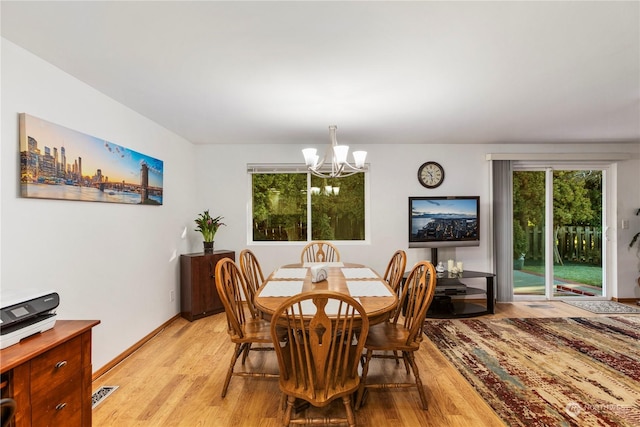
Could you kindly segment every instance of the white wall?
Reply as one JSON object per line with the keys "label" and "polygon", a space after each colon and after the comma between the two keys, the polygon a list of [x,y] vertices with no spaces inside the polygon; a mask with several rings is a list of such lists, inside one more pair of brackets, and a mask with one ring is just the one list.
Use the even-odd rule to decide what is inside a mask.
{"label": "white wall", "polygon": [[[488,195],[488,164],[484,159],[484,150],[481,146],[459,145],[448,148],[449,154],[442,155],[443,147],[436,145],[399,145],[361,146],[368,151],[370,163],[370,206],[371,238],[369,243],[348,242],[340,245],[341,258],[346,261],[366,263],[382,274],[389,259],[395,250],[401,248],[407,251],[409,266],[430,256],[430,249],[407,249],[407,212],[409,195]],[[220,229],[216,237],[216,246],[239,250],[247,246],[247,223],[250,216],[248,202],[250,198],[250,185],[246,170],[246,163],[300,163],[302,159],[301,150],[304,146],[280,145],[229,145],[203,146],[197,147],[197,161],[198,181],[207,180],[208,171],[218,171],[226,175],[223,184],[207,186],[197,197],[203,207],[210,207],[215,214],[223,215],[228,226]],[[280,265],[299,261],[301,247],[304,243],[262,244],[250,246],[259,258],[264,270],[269,271]],[[417,170],[421,163],[429,159],[438,160],[446,167],[446,177],[443,185],[435,190],[428,191],[417,182]],[[487,270],[490,265],[487,238],[483,238],[480,248],[457,248],[457,257],[463,259],[467,269]],[[465,180],[459,178],[463,173],[472,171],[464,163],[447,160],[461,157],[478,160],[471,167],[475,176]],[[483,214],[487,214],[489,199],[485,196],[481,201]],[[439,258],[445,260],[448,253],[453,255],[455,251],[440,249]],[[483,222],[481,233],[488,236],[487,224]],[[317,148],[325,150],[320,142]]]}
{"label": "white wall", "polygon": [[[201,235],[193,230],[195,215],[205,209],[225,217],[226,227],[221,228],[216,237],[216,248],[239,251],[247,246],[248,201],[250,192],[246,163],[301,163],[300,146],[260,144],[195,146],[4,39],[1,46],[1,73],[0,226],[0,288],[50,288],[60,293],[62,302],[58,311],[60,319],[100,319],[103,323],[94,329],[94,371],[100,368],[180,311],[178,301],[169,302],[169,291],[179,292],[179,254],[202,251]],[[623,217],[632,221],[630,230],[613,230],[612,239],[618,239],[617,297],[640,297],[639,287],[634,284],[638,274],[638,260],[626,248],[633,231],[640,229],[640,218],[632,215],[640,205],[640,144],[597,145],[593,144],[517,145],[397,145],[395,140],[388,145],[361,146],[369,152],[372,232],[370,243],[340,246],[344,260],[369,264],[382,273],[391,254],[398,248],[407,250],[410,265],[431,255],[426,249],[407,249],[407,197],[411,195],[480,195],[485,219],[489,212],[489,166],[484,154],[511,152],[630,152],[634,158],[618,164],[617,225]],[[160,207],[29,199],[19,197],[18,113],[24,112],[164,160],[164,205]],[[483,221],[481,247],[441,251],[440,260],[451,257],[464,261],[466,269],[491,270],[488,222]],[[260,258],[266,272],[299,259],[301,244],[273,245],[250,246]],[[434,190],[425,190],[416,179],[418,166],[429,159],[440,162],[446,169],[445,184]],[[188,231],[186,240],[179,238],[185,226]],[[317,148],[326,149],[320,140]]]}
{"label": "white wall", "polygon": [[[619,268],[612,284],[613,296],[620,298],[640,297],[640,288],[635,284],[638,273],[637,258],[626,249],[633,230],[640,230],[640,219],[631,215],[640,205],[640,143],[613,144],[482,145],[472,144],[448,145],[431,144],[419,145],[390,144],[353,147],[367,150],[370,164],[371,240],[367,243],[347,243],[339,246],[344,261],[366,263],[382,274],[391,255],[399,248],[407,251],[409,266],[422,259],[430,259],[430,249],[407,249],[407,196],[432,195],[440,196],[459,195],[479,195],[481,199],[481,218],[490,218],[489,164],[485,156],[489,153],[569,153],[602,152],[631,153],[632,159],[618,163],[618,216],[631,220],[632,227],[628,230],[610,230],[611,239],[617,239]],[[216,237],[216,247],[239,251],[248,246],[259,258],[266,275],[280,265],[298,261],[302,243],[278,244],[265,243],[249,245],[247,240],[248,206],[250,187],[246,170],[246,163],[302,163],[301,149],[305,146],[248,144],[240,146],[227,145],[197,146],[197,181],[211,183],[201,188],[197,198],[202,208],[210,208],[215,215],[223,215],[228,226],[220,229]],[[450,258],[463,261],[466,270],[492,271],[489,221],[481,220],[481,247],[440,249],[439,260]],[[429,160],[438,161],[445,169],[445,181],[438,189],[427,190],[417,182],[417,170],[422,163]],[[327,148],[320,141],[315,147],[323,151]],[[225,175],[223,182],[215,182],[215,176]]]}
{"label": "white wall", "polygon": [[[0,285],[3,291],[10,288],[54,289],[61,295],[58,319],[99,319],[102,323],[94,328],[93,367],[99,369],[156,328],[179,312],[179,300],[169,301],[170,289],[179,295],[179,254],[186,252],[189,242],[180,238],[184,226],[191,227],[194,214],[195,182],[193,145],[2,38],[1,187],[1,232]],[[19,163],[18,114],[23,112],[123,146],[164,161],[164,204],[160,207],[88,202],[29,199],[19,197]]]}

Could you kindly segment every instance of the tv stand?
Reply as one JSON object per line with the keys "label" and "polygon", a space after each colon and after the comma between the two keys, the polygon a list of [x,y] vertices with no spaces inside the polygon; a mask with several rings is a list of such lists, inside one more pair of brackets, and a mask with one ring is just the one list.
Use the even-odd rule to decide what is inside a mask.
{"label": "tv stand", "polygon": [[436,248],[431,248],[431,263],[432,263],[434,267],[438,264],[438,249]]}
{"label": "tv stand", "polygon": [[[460,273],[454,274],[447,271],[437,274],[437,280],[435,296],[427,314],[428,318],[463,318],[495,313],[495,297],[494,280],[495,274],[489,273],[466,270]],[[467,286],[461,279],[472,279],[485,278],[486,284],[485,289]],[[470,295],[486,295],[486,302],[484,305],[469,301],[465,298]],[[435,267],[438,263],[438,248],[431,248],[431,262]],[[407,274],[404,277],[406,280]]]}
{"label": "tv stand", "polygon": [[[495,305],[494,274],[474,271],[463,271],[462,273],[454,274],[448,272],[438,273],[435,296],[427,315],[430,318],[455,318],[472,317],[487,314],[495,314]],[[486,282],[486,289],[467,286],[460,279],[470,279],[485,278]],[[486,301],[485,305],[469,302],[465,298],[470,295],[481,295],[486,294]]]}
{"label": "tv stand", "polygon": [[[458,318],[473,317],[488,314],[495,314],[495,295],[494,280],[495,274],[475,271],[465,271],[461,273],[454,274],[447,272],[437,274],[436,291],[432,302],[427,313],[427,318]],[[459,279],[476,279],[485,277],[486,285],[484,289],[468,286]],[[485,295],[486,301],[485,305],[474,302],[470,302],[465,298],[470,295]],[[409,272],[405,272],[402,283],[403,287],[408,276]]]}

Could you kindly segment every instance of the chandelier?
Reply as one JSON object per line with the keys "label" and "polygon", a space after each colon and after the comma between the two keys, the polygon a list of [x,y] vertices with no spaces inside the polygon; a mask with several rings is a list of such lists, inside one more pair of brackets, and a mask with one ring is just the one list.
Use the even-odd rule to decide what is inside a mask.
{"label": "chandelier", "polygon": [[331,125],[329,127],[331,147],[331,169],[326,165],[328,152],[320,162],[315,148],[307,148],[302,150],[308,170],[314,175],[323,178],[337,178],[349,176],[357,173],[366,171],[365,163],[366,151],[353,151],[354,165],[350,164],[347,160],[349,147],[345,145],[338,145],[336,138],[336,132],[337,126]]}

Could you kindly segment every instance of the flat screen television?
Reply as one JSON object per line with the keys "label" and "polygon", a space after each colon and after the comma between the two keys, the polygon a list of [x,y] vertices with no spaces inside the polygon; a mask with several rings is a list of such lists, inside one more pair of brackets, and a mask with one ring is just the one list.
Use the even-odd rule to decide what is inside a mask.
{"label": "flat screen television", "polygon": [[409,248],[429,248],[452,247],[480,246],[480,201],[478,196],[428,197],[409,197]]}

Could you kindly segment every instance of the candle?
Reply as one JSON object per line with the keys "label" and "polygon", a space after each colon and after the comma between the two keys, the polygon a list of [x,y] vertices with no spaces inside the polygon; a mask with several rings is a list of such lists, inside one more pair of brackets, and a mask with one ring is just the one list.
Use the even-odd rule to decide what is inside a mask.
{"label": "candle", "polygon": [[448,260],[448,271],[451,271],[453,269],[454,265],[454,261],[455,260],[452,259]]}
{"label": "candle", "polygon": [[457,263],[457,268],[459,272],[463,272],[463,262],[459,261]]}

